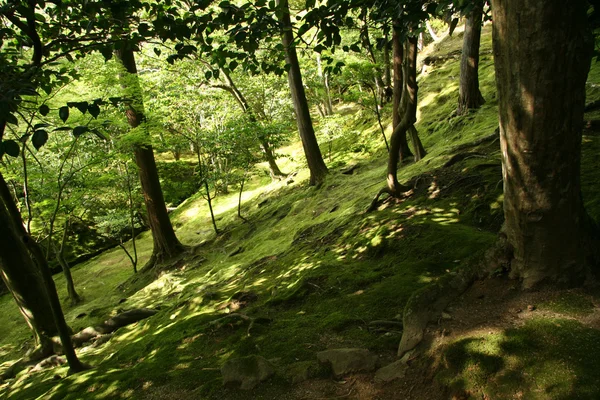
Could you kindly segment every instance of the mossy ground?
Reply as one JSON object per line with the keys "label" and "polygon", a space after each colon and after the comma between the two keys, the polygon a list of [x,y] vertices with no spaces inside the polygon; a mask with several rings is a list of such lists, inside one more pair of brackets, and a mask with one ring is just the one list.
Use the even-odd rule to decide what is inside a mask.
{"label": "mossy ground", "polygon": [[[369,329],[368,321],[399,318],[410,293],[459,267],[464,260],[492,244],[502,221],[502,188],[498,141],[492,141],[464,150],[473,154],[449,167],[443,168],[460,146],[494,133],[497,120],[490,27],[484,28],[480,74],[481,89],[486,102],[483,108],[464,117],[453,117],[458,95],[459,63],[452,59],[429,68],[419,79],[419,132],[429,154],[424,160],[403,166],[398,174],[401,181],[416,181],[415,193],[404,200],[384,203],[377,212],[364,214],[372,198],[384,183],[386,155],[378,125],[371,115],[351,105],[339,106],[339,135],[323,149],[332,171],[321,188],[308,187],[301,146],[296,142],[281,150],[280,167],[286,172],[299,172],[288,181],[272,182],[262,171],[254,175],[244,190],[242,212],[248,223],[237,218],[237,193],[215,199],[216,222],[223,231],[218,237],[213,233],[204,199],[198,194],[184,201],[171,216],[179,239],[194,249],[176,268],[164,272],[153,282],[131,280],[132,269],[122,251],[117,248],[73,269],[74,280],[85,301],[76,307],[64,306],[68,322],[75,330],[96,323],[122,308],[158,307],[161,311],[152,318],[122,329],[103,347],[81,349],[80,356],[95,369],[68,378],[64,367],[30,375],[24,374],[2,387],[6,399],[220,398],[259,399],[294,398],[284,371],[295,363],[315,361],[315,352],[330,347],[364,347],[387,359],[394,358],[401,332],[378,333]],[[582,398],[600,397],[600,389],[591,377],[599,366],[598,332],[572,321],[541,319],[487,338],[462,338],[449,347],[447,385],[465,388],[480,387],[483,393],[498,394],[506,381],[512,388],[530,381],[504,379],[488,382],[487,378],[510,367],[525,369],[530,377],[539,373],[556,386],[547,398],[558,398],[580,386]],[[274,360],[282,375],[248,393],[222,387],[218,369],[227,358],[258,354]],[[10,297],[3,295],[0,329],[0,360],[6,363],[18,357],[30,336]],[[586,203],[591,216],[600,217],[600,195],[597,191],[599,137],[591,135],[584,138],[583,180]],[[554,353],[559,349],[587,359],[576,372],[578,381],[564,384],[562,378],[571,366]],[[233,318],[221,325],[208,324],[230,312],[239,312],[262,320],[248,333],[248,322]],[[444,55],[461,47],[460,32],[428,49]],[[137,239],[142,265],[151,253],[151,238],[146,232]],[[569,305],[549,303],[548,307],[579,314],[585,304]],[[340,168],[356,163],[360,164],[354,175],[342,175]],[[60,297],[66,298],[63,278],[56,276]],[[590,96],[600,95],[592,85]],[[245,301],[239,301],[241,292],[247,293]],[[320,134],[323,143],[330,139]],[[120,285],[129,279],[129,286]]]}

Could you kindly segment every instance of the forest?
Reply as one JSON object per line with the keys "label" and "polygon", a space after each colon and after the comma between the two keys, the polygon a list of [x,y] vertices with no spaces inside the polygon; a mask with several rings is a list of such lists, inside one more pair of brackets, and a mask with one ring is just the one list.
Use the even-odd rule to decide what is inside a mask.
{"label": "forest", "polygon": [[0,0],[0,399],[455,399],[600,399],[600,81],[600,5],[597,1],[515,0]]}

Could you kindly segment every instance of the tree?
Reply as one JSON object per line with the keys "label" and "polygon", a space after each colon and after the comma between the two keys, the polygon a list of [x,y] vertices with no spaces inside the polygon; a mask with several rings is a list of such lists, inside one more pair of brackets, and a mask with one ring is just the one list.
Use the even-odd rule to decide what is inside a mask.
{"label": "tree", "polygon": [[[168,214],[161,188],[152,145],[148,143],[139,143],[134,146],[135,163],[138,167],[141,184],[153,239],[153,253],[147,264],[148,269],[163,260],[176,256],[184,250],[184,246],[180,243],[175,234]],[[131,128],[145,130],[142,94],[139,82],[133,49],[126,42],[115,54],[118,60],[122,63],[125,70],[122,82],[132,100],[126,107],[126,114],[128,122]],[[147,131],[141,135],[148,137]]]}
{"label": "tree", "polygon": [[481,107],[485,102],[479,88],[479,79],[478,74],[480,43],[483,9],[483,0],[475,0],[471,9],[468,13],[466,19],[460,68],[460,74],[459,97],[457,115],[463,115],[468,113],[470,109],[476,109]]}
{"label": "tree", "polygon": [[[393,68],[394,72],[393,85],[393,106],[392,110],[393,118],[392,126],[395,131],[401,120],[400,111],[400,107],[404,85],[402,69],[404,54],[400,31],[399,22],[396,22],[393,26],[393,35],[392,39],[393,43]],[[399,137],[399,151],[400,163],[404,162],[407,158],[412,156],[407,140],[406,132]]]}
{"label": "tree", "polygon": [[281,25],[281,36],[286,56],[286,62],[288,66],[288,78],[297,121],[298,128],[310,172],[310,185],[320,185],[324,180],[328,170],[325,164],[318,144],[316,138],[304,89],[296,48],[294,42],[294,37],[288,4],[288,0],[277,0],[279,18]]}
{"label": "tree", "polygon": [[586,82],[592,56],[593,42],[588,21],[588,2],[581,0],[565,3],[559,0],[493,0],[492,4],[493,20],[493,45],[498,93],[500,132],[504,185],[504,203],[505,223],[503,229],[508,247],[512,253],[511,276],[522,280],[523,287],[528,288],[545,281],[571,285],[582,283],[597,266],[598,230],[587,214],[583,205],[580,184],[580,159]]}

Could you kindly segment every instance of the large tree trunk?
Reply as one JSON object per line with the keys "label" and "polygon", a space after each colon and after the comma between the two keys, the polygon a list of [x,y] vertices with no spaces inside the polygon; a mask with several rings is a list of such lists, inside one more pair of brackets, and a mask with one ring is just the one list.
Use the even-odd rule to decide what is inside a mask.
{"label": "large tree trunk", "polygon": [[310,172],[310,185],[320,185],[324,180],[328,172],[328,170],[324,162],[315,134],[304,89],[299,63],[294,42],[293,33],[288,4],[288,0],[277,0],[277,4],[280,9],[280,15],[282,27],[282,42],[285,50],[286,62],[289,66],[288,75],[289,84],[297,120],[297,124],[304,150]]}
{"label": "large tree trunk", "polygon": [[[392,124],[394,132],[401,120],[400,112],[403,89],[403,65],[404,51],[402,42],[400,38],[399,28],[394,23],[393,40],[393,69],[394,73],[393,90],[393,122]],[[399,142],[399,159],[400,163],[404,162],[407,158],[412,156],[407,140],[406,132],[398,138]]]}
{"label": "large tree trunk", "polygon": [[478,68],[479,64],[480,41],[482,25],[483,5],[483,0],[476,0],[473,9],[467,16],[464,33],[462,53],[459,92],[459,99],[457,113],[459,115],[463,115],[469,112],[469,109],[476,109],[481,107],[485,102],[479,88]]}
{"label": "large tree trunk", "polygon": [[560,0],[494,0],[492,4],[494,53],[499,106],[500,138],[503,165],[505,222],[503,230],[513,254],[511,277],[521,279],[524,287],[529,288],[543,281],[547,281],[570,285],[582,283],[591,271],[590,257],[599,249],[595,226],[585,212],[580,189],[580,160],[586,81],[592,56],[593,42],[587,23],[588,2],[581,0],[566,3]]}
{"label": "large tree trunk", "polygon": [[[9,238],[16,237],[29,238],[22,224],[21,217],[11,195],[4,179],[0,173],[0,219],[0,238],[0,266],[2,279],[15,300],[26,322],[33,332],[35,345],[51,349],[50,337],[57,335],[57,331],[47,297],[41,275],[35,264],[31,262],[31,257],[23,247],[21,240]],[[11,225],[20,230],[17,235],[12,231]]]}
{"label": "large tree trunk", "polygon": [[[175,234],[169,217],[161,188],[152,146],[148,144],[137,144],[134,149],[135,161],[138,168],[143,194],[148,216],[148,220],[153,238],[153,252],[150,260],[147,265],[150,269],[156,263],[175,256],[179,254],[184,250],[184,246],[180,243]],[[127,94],[133,101],[127,105],[126,114],[130,127],[135,128],[141,125],[144,119],[142,93],[137,75],[137,69],[133,51],[125,43],[123,48],[115,52],[116,56],[122,63],[127,73],[126,77],[122,77],[123,85],[127,90]]]}
{"label": "large tree trunk", "polygon": [[[0,265],[3,279],[9,288],[28,324],[32,329],[38,344],[42,346],[41,354],[51,350],[48,346],[48,336],[57,331],[72,373],[80,372],[88,367],[81,363],[76,355],[71,342],[70,331],[66,323],[50,270],[41,248],[36,242],[27,235],[20,219],[14,215],[11,203],[6,201],[3,194],[0,207]],[[49,319],[51,315],[53,328],[49,328]]]}

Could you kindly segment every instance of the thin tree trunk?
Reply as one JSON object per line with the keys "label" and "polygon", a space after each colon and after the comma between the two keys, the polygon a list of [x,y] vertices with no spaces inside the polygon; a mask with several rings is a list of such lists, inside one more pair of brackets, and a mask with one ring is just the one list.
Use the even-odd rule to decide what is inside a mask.
{"label": "thin tree trunk", "polygon": [[390,49],[389,30],[389,25],[384,26],[384,39],[385,43],[383,49],[384,78],[384,82],[387,92],[387,88],[391,88],[393,85],[391,74],[392,67],[390,57],[391,47]]}
{"label": "thin tree trunk", "polygon": [[[180,243],[175,234],[168,215],[160,183],[152,146],[148,144],[139,144],[134,147],[135,161],[138,167],[141,184],[148,216],[149,223],[153,238],[153,253],[145,268],[150,268],[157,263],[175,256],[179,254],[184,250],[184,246]],[[137,75],[137,69],[133,51],[124,44],[122,49],[115,52],[116,56],[121,62],[127,72],[126,76],[122,76],[123,86],[127,89],[129,97],[134,100],[127,106],[126,113],[129,125],[132,129],[141,125],[144,119],[142,94]]]}
{"label": "thin tree trunk", "polygon": [[[234,97],[244,112],[248,114],[251,122],[255,122],[257,119],[254,113],[250,107],[245,97],[227,72],[223,70],[221,71],[227,82],[227,85],[217,86],[231,93]],[[271,179],[278,179],[287,175],[282,173],[278,166],[272,149],[267,139],[260,137],[258,137],[259,142],[269,166],[270,170]]]}
{"label": "thin tree trunk", "polygon": [[313,127],[308,105],[302,80],[301,72],[295,47],[293,33],[288,4],[288,0],[277,0],[277,5],[280,9],[280,15],[282,27],[281,35],[286,57],[286,62],[289,66],[288,77],[292,100],[296,114],[297,124],[304,150],[310,172],[310,185],[320,185],[324,180],[328,172],[319,147]]}
{"label": "thin tree trunk", "polygon": [[210,190],[208,185],[208,181],[204,178],[204,185],[206,192],[207,198],[206,196],[209,209],[212,223],[214,230],[218,236],[219,232],[216,222],[212,205],[212,199],[210,194]]}
{"label": "thin tree trunk", "polygon": [[417,37],[409,37],[406,41],[406,48],[403,72],[404,80],[404,85],[402,99],[402,107],[403,113],[400,121],[392,134],[388,159],[387,178],[387,190],[390,195],[397,197],[407,189],[397,181],[397,171],[400,153],[400,138],[405,137],[408,131],[413,127],[416,120],[417,95],[418,89],[416,77]]}
{"label": "thin tree trunk", "polygon": [[[401,110],[403,87],[404,89],[403,68],[404,50],[400,38],[400,34],[395,24],[394,23],[393,40],[393,68],[394,72],[393,103],[393,130],[395,131],[400,122],[401,118],[400,114]],[[408,144],[406,132],[396,139],[398,142],[399,162],[402,163],[409,157],[413,156]]]}
{"label": "thin tree trunk", "polygon": [[479,88],[478,68],[479,64],[480,41],[482,25],[483,7],[483,0],[476,0],[473,10],[469,13],[466,20],[462,51],[458,106],[457,115],[463,115],[468,113],[470,109],[476,109],[481,107],[485,102]]}
{"label": "thin tree trunk", "polygon": [[426,27],[433,41],[436,42],[440,39],[439,38],[433,29],[429,21],[425,21]]}
{"label": "thin tree trunk", "polygon": [[68,231],[70,226],[69,221],[69,216],[67,216],[64,227],[63,238],[62,236],[60,247],[55,251],[57,260],[61,266],[65,279],[67,287],[68,296],[70,301],[73,306],[78,303],[82,300],[76,291],[71,272],[70,267],[64,257],[65,244],[68,237]]}
{"label": "thin tree trunk", "polygon": [[543,281],[569,285],[582,283],[593,272],[597,272],[599,243],[597,228],[589,218],[583,205],[580,180],[581,146],[587,75],[589,71],[594,42],[588,24],[588,2],[581,0],[569,2],[568,7],[562,0],[493,0],[493,45],[498,93],[500,132],[504,185],[504,206],[505,222],[503,231],[512,254],[511,277],[521,279],[524,287],[529,288]]}

